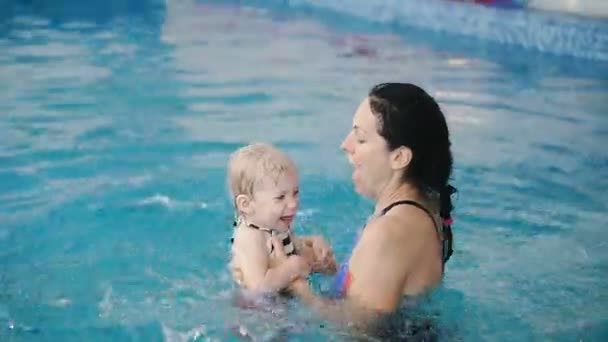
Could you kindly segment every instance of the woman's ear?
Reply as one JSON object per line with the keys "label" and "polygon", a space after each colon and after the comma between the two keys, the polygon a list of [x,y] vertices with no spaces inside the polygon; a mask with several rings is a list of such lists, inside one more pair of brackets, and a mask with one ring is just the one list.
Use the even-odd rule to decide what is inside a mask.
{"label": "woman's ear", "polygon": [[235,201],[235,205],[238,212],[241,212],[250,215],[252,210],[250,203],[251,205],[251,201],[250,199],[247,195],[241,194],[236,196]]}
{"label": "woman's ear", "polygon": [[401,169],[405,169],[410,163],[413,157],[413,154],[411,149],[405,146],[400,146],[391,152],[391,167],[396,170]]}

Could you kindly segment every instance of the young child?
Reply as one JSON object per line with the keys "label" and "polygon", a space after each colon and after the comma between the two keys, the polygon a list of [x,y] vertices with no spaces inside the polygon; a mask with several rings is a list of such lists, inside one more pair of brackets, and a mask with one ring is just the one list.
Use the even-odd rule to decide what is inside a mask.
{"label": "young child", "polygon": [[[294,162],[283,152],[269,144],[256,143],[241,148],[231,155],[228,167],[228,182],[236,213],[235,228],[232,241],[232,257],[230,265],[235,281],[243,288],[262,293],[278,292],[285,289],[292,281],[299,277],[305,277],[312,271],[317,271],[330,273],[335,272],[336,264],[330,249],[322,237],[302,238],[297,237],[290,231],[299,206],[299,183],[297,170]],[[274,257],[274,246],[280,246],[289,257],[279,265]]]}

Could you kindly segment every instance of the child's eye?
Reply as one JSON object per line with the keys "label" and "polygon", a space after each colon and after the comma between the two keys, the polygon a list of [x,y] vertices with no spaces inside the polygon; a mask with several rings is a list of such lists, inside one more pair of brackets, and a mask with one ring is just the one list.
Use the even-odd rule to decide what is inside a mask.
{"label": "child's eye", "polygon": [[299,194],[299,190],[295,190],[293,194],[294,194],[294,196],[300,195]]}
{"label": "child's eye", "polygon": [[274,198],[277,200],[283,200],[285,197],[285,195],[280,195]]}

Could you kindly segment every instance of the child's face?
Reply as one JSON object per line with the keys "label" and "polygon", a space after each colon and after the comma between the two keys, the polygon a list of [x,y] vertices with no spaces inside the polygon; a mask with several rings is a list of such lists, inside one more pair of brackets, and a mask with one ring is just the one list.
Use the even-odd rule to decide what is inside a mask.
{"label": "child's face", "polygon": [[298,209],[299,203],[299,182],[297,172],[293,171],[288,171],[279,176],[276,182],[272,179],[267,177],[257,186],[253,197],[250,204],[251,214],[248,218],[249,222],[265,227],[280,230],[287,230],[294,219]]}

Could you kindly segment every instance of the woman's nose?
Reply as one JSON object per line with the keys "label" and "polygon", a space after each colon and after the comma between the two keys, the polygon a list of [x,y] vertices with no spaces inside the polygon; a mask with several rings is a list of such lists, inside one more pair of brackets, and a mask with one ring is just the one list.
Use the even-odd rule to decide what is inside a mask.
{"label": "woman's nose", "polygon": [[343,151],[348,152],[350,153],[351,151],[350,145],[351,147],[350,140],[351,134],[349,133],[344,139],[340,147]]}

